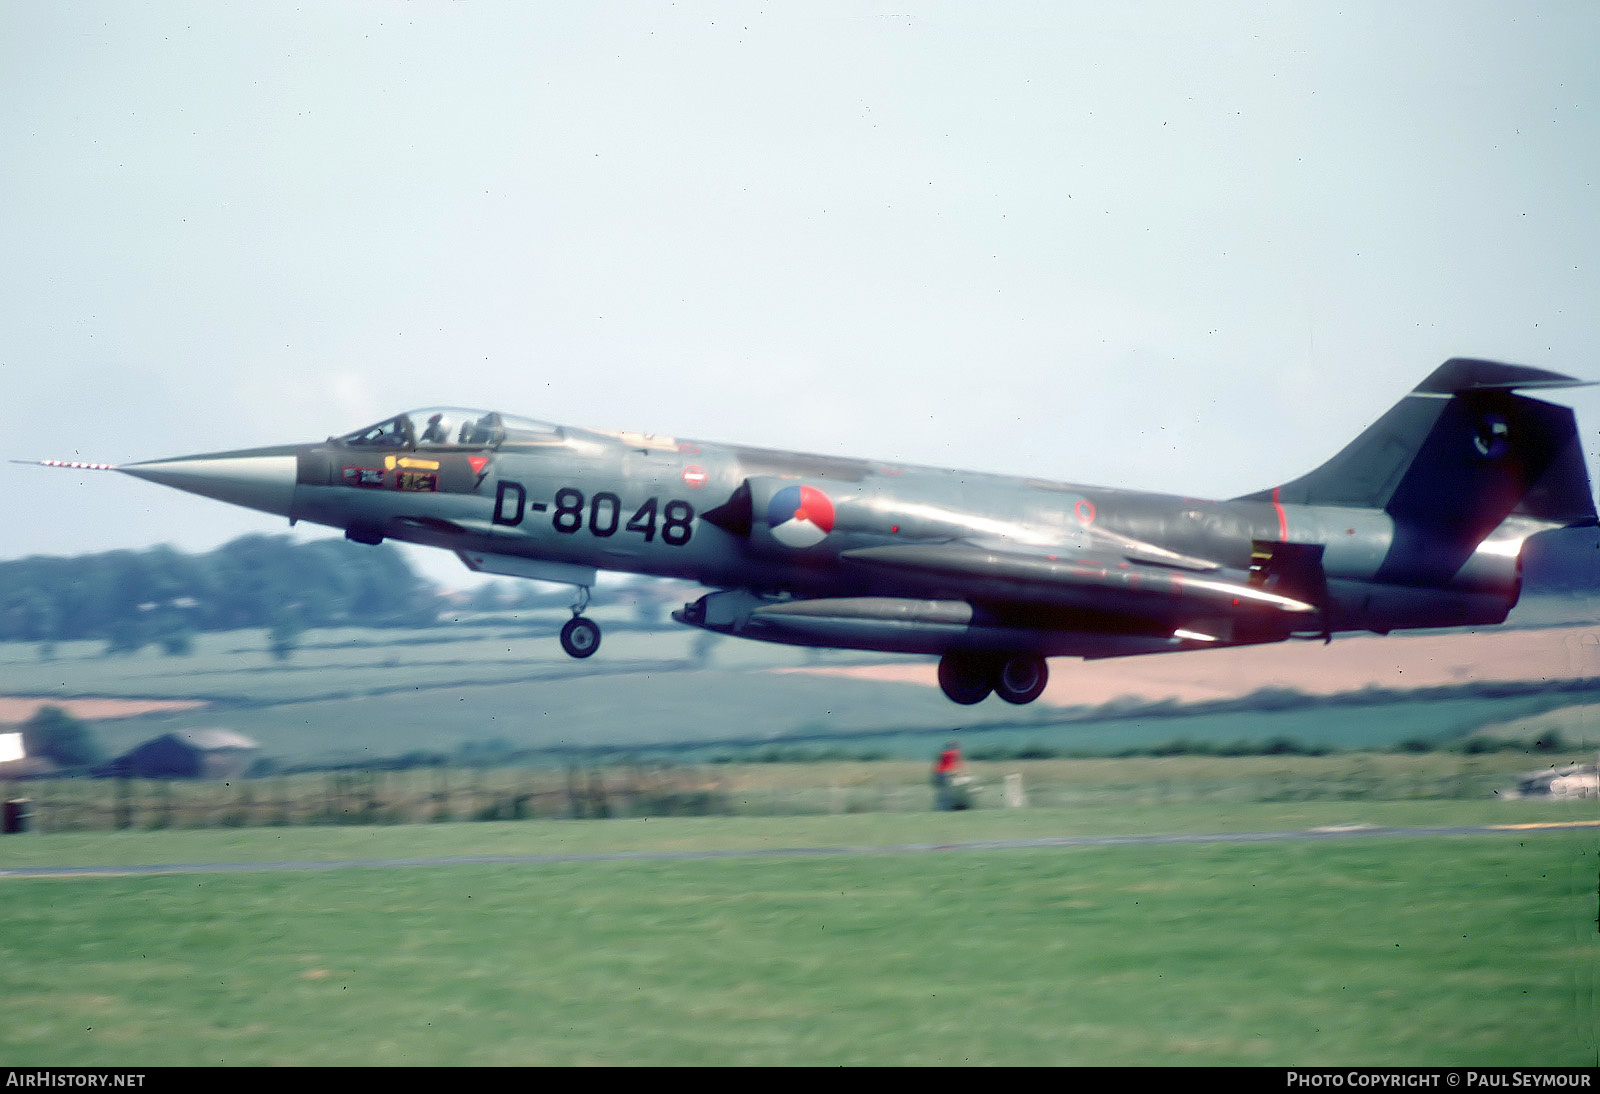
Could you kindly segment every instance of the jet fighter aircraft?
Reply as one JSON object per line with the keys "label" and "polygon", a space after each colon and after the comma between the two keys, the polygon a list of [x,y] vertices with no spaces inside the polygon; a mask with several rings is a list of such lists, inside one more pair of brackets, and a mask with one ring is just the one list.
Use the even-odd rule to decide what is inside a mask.
{"label": "jet fighter aircraft", "polygon": [[341,529],[353,541],[374,545],[387,538],[450,549],[473,571],[570,584],[578,591],[560,643],[576,659],[596,653],[601,631],[583,612],[600,569],[695,580],[713,590],[673,614],[679,622],[719,633],[788,644],[938,655],[941,689],[955,703],[1031,702],[1046,688],[1048,656],[1098,658],[1318,638],[1345,632],[1502,623],[1519,596],[1521,545],[1540,530],[1596,524],[1596,512],[1572,410],[1516,393],[1578,385],[1572,377],[1529,367],[1458,358],[1445,363],[1327,463],[1296,479],[1234,500],[1216,501],[555,425],[494,412],[441,408],[409,412],[322,442],[153,460],[106,469],[254,509]]}

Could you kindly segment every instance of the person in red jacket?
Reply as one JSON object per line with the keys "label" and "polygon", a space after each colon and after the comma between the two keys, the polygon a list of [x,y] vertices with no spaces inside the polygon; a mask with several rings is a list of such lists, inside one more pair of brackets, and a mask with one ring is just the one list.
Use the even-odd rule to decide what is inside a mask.
{"label": "person in red jacket", "polygon": [[931,775],[936,797],[935,810],[946,811],[956,808],[954,796],[952,792],[952,778],[965,771],[965,764],[960,752],[959,740],[951,739],[937,758]]}

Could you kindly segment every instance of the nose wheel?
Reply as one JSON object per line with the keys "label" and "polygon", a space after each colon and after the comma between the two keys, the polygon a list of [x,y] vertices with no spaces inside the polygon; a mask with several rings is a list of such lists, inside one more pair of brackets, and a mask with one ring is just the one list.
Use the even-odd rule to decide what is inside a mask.
{"label": "nose wheel", "polygon": [[572,608],[573,616],[563,627],[560,633],[560,642],[565,652],[573,658],[582,659],[590,657],[598,650],[601,640],[601,631],[598,625],[581,614],[589,603],[589,588],[581,585]]}
{"label": "nose wheel", "polygon": [[573,658],[583,659],[591,656],[598,650],[601,640],[600,627],[593,621],[581,616],[575,616],[564,625],[560,633],[560,642],[565,652]]}

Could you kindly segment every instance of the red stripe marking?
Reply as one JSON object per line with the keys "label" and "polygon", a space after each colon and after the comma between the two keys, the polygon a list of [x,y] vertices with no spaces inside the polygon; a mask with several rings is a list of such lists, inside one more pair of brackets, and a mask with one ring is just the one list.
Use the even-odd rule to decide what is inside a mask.
{"label": "red stripe marking", "polygon": [[1280,541],[1287,542],[1288,536],[1286,513],[1279,499],[1279,494],[1281,487],[1274,487],[1272,495],[1272,503],[1276,511],[1279,525]]}
{"label": "red stripe marking", "polygon": [[115,470],[115,465],[100,463],[91,463],[72,461],[50,460],[39,460],[40,465],[44,466],[74,469]]}

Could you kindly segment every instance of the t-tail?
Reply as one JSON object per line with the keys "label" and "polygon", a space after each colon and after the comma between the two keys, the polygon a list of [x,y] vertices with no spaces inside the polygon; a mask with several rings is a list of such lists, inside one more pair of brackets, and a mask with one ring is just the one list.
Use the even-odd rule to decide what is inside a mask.
{"label": "t-tail", "polygon": [[[1580,386],[1586,382],[1547,370],[1458,357],[1443,364],[1381,418],[1320,468],[1281,486],[1240,499],[1304,507],[1307,521],[1323,527],[1334,629],[1375,629],[1499,622],[1515,603],[1520,589],[1520,550],[1524,539],[1540,531],[1597,524],[1596,509],[1573,411],[1518,392]],[[1365,563],[1340,541],[1352,523],[1348,534],[1364,540]],[[1381,544],[1353,530],[1357,523],[1382,534]],[[1344,510],[1349,519],[1317,516],[1325,506]],[[1369,521],[1348,511],[1368,511]]]}

